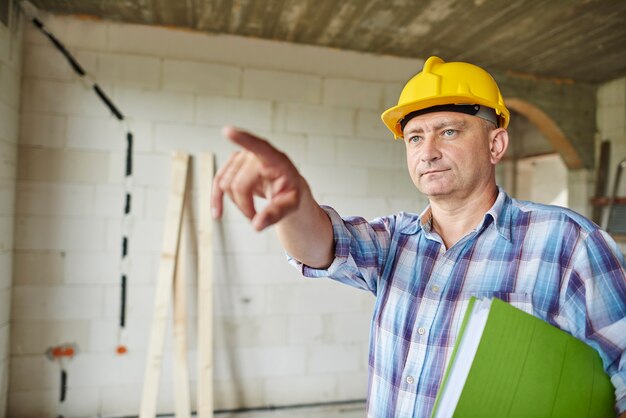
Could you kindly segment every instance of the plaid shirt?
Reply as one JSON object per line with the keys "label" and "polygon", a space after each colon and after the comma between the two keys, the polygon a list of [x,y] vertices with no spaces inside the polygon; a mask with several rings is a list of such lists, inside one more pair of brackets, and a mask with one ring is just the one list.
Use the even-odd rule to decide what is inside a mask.
{"label": "plaid shirt", "polygon": [[626,410],[626,266],[623,255],[610,237],[589,220],[570,210],[515,200],[500,190],[497,200],[477,228],[447,250],[436,232],[431,229],[429,207],[421,215],[402,213],[368,222],[360,217],[341,218],[332,208],[324,207],[333,224],[336,258],[327,270],[312,269],[291,259],[304,275],[310,277],[329,277],[340,282],[372,292],[376,297],[371,329],[369,362],[368,417],[383,418],[429,417],[464,314],[471,296],[499,298],[572,334],[597,350],[616,389],[618,411]]}

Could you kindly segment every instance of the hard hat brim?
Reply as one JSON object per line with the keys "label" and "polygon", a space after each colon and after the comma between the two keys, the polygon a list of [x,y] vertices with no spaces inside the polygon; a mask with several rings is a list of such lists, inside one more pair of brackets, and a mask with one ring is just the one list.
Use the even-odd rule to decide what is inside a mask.
{"label": "hard hat brim", "polygon": [[393,134],[395,139],[403,138],[403,133],[400,126],[400,122],[404,117],[410,113],[431,107],[436,106],[454,104],[476,104],[492,108],[495,110],[501,122],[499,127],[507,128],[510,117],[507,107],[498,108],[494,108],[493,102],[481,99],[471,95],[456,94],[458,95],[437,96],[421,99],[400,105],[395,106],[386,110],[381,116],[382,121]]}

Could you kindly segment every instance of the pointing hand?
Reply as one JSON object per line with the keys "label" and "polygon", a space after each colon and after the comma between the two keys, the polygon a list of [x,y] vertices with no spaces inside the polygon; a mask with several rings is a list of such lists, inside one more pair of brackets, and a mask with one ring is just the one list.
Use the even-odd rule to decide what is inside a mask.
{"label": "pointing hand", "polygon": [[[211,201],[213,218],[221,218],[223,211],[223,195],[227,195],[251,222],[254,228],[259,231],[279,221],[298,208],[303,193],[309,192],[307,184],[289,158],[266,141],[247,132],[231,127],[224,127],[222,133],[242,149],[231,156],[224,166],[219,169],[214,179]],[[253,196],[258,196],[268,199],[268,205],[261,211],[257,213],[254,204]]]}

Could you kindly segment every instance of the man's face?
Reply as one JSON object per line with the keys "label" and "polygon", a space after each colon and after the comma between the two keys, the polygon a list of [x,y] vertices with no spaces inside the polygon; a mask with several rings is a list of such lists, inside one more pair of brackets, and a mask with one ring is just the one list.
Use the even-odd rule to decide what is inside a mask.
{"label": "man's face", "polygon": [[496,131],[504,131],[477,117],[455,112],[435,112],[414,117],[406,125],[403,132],[407,155],[407,162],[411,178],[418,189],[432,199],[458,198],[465,199],[487,187],[495,185],[494,165],[505,151],[497,149],[494,153],[494,140]]}

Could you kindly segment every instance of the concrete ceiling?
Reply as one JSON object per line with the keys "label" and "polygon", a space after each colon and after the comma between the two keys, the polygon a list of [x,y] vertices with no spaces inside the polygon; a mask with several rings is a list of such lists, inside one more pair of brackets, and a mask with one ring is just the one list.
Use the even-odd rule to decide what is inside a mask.
{"label": "concrete ceiling", "polygon": [[466,60],[488,68],[542,77],[561,78],[587,82],[603,82],[626,75],[626,1],[622,0],[101,0],[30,0],[39,8],[53,13],[89,15],[115,21],[187,28],[214,33],[223,33],[406,57],[425,58],[434,54],[448,60]]}

